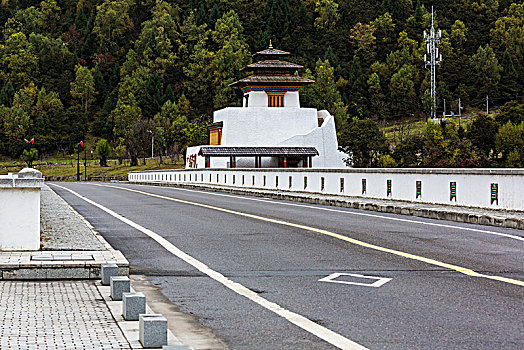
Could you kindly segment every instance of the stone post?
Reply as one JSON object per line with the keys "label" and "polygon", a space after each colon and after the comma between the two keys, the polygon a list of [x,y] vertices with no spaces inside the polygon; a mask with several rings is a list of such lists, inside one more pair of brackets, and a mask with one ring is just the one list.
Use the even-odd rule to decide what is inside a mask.
{"label": "stone post", "polygon": [[38,250],[40,247],[40,191],[43,186],[42,174],[37,170],[29,168],[25,168],[17,174],[12,174],[0,176],[0,250]]}

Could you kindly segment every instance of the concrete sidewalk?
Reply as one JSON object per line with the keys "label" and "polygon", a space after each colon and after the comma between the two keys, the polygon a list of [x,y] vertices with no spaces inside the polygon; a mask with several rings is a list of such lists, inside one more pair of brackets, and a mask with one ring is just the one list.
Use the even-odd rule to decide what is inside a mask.
{"label": "concrete sidewalk", "polygon": [[[112,301],[109,295],[109,287],[100,285],[100,268],[102,264],[113,263],[119,265],[119,275],[129,275],[129,264],[121,252],[114,249],[94,230],[90,224],[75,211],[61,198],[45,185],[41,193],[41,251],[0,251],[0,339],[0,349],[141,349],[138,330],[138,321],[125,321],[122,316],[122,301]],[[181,343],[168,330],[168,345],[181,345]],[[146,312],[153,313],[149,307]]]}

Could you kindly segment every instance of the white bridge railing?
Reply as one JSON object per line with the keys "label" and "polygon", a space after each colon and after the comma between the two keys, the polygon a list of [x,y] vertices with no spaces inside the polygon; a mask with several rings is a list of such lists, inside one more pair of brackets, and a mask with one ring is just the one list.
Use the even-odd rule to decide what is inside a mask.
{"label": "white bridge railing", "polygon": [[135,183],[154,183],[225,186],[238,188],[270,190],[355,197],[398,200],[411,202],[430,203],[505,210],[524,211],[524,170],[518,169],[429,169],[425,168],[407,169],[392,168],[388,169],[306,169],[302,168],[286,169],[279,168],[255,169],[211,169],[190,169],[143,171],[128,173],[128,181]]}

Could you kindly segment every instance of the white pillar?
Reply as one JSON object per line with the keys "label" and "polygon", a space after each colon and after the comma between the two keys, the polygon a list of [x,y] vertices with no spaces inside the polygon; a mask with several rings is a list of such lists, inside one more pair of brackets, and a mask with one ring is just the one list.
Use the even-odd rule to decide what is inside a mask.
{"label": "white pillar", "polygon": [[5,176],[0,176],[0,250],[38,250],[40,247],[40,191],[43,184],[42,174],[35,169],[25,168],[17,174],[12,174]]}

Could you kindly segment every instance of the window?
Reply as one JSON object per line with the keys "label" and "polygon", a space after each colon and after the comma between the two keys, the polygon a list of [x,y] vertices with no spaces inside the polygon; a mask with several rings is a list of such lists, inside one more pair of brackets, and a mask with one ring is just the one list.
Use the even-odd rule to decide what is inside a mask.
{"label": "window", "polygon": [[282,94],[268,94],[268,107],[284,107],[284,95]]}

